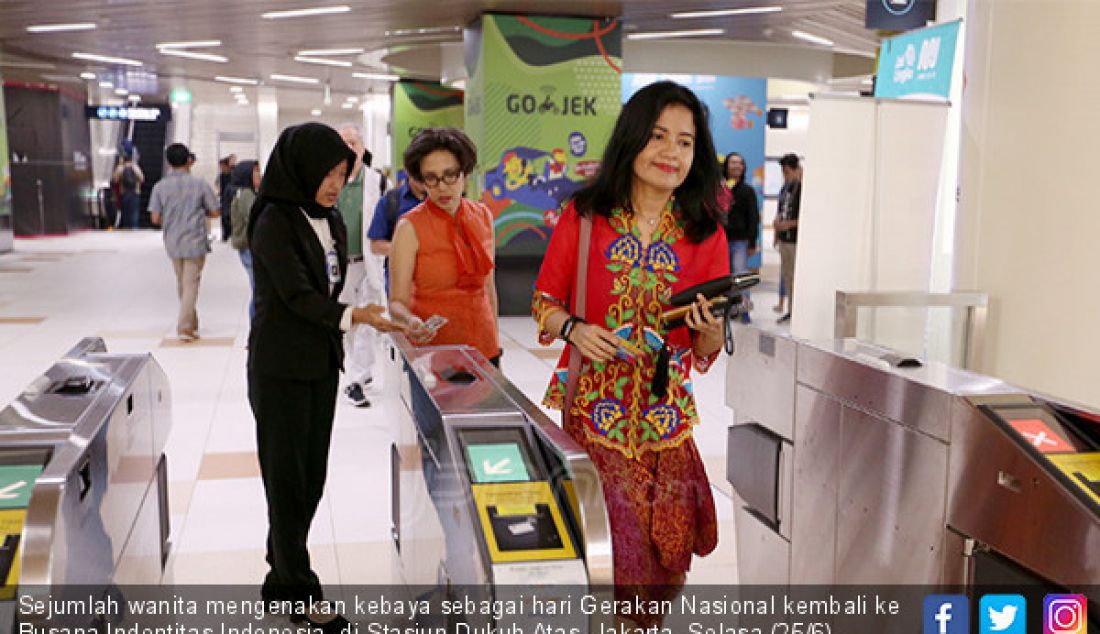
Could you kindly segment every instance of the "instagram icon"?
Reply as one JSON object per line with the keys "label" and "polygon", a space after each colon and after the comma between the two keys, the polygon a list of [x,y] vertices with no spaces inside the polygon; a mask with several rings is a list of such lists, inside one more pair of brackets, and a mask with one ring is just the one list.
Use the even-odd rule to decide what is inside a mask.
{"label": "instagram icon", "polygon": [[1087,634],[1087,600],[1083,595],[1075,594],[1051,594],[1044,597],[1044,634]]}

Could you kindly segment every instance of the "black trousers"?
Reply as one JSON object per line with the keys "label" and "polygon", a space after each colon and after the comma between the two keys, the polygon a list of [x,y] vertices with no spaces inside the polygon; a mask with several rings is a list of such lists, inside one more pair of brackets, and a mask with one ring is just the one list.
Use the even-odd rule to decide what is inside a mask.
{"label": "black trousers", "polygon": [[339,376],[334,368],[331,375],[317,381],[299,381],[266,376],[257,372],[249,373],[249,399],[257,424],[258,455],[268,508],[269,526],[266,557],[270,570],[263,583],[262,596],[264,600],[315,601],[323,598],[320,581],[311,567],[307,544],[308,532],[322,496],[325,482]]}

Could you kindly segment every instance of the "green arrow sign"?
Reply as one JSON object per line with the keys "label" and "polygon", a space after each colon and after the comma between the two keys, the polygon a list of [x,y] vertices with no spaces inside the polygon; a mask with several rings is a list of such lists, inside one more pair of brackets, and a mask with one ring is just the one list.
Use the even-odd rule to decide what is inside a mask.
{"label": "green arrow sign", "polygon": [[501,443],[499,444],[472,444],[467,446],[467,454],[477,483],[512,482],[527,481],[531,478],[528,472],[519,447],[516,443]]}
{"label": "green arrow sign", "polygon": [[0,509],[27,508],[35,480],[42,470],[42,465],[1,465],[0,470]]}

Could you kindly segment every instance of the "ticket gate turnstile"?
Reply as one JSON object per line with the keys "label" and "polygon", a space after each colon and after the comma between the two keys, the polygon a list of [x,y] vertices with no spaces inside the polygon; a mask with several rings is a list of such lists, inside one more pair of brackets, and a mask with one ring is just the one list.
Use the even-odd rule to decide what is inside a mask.
{"label": "ticket gate turnstile", "polygon": [[1100,426],[1098,413],[1022,390],[996,379],[934,363],[924,363],[850,339],[812,343],[755,327],[739,327],[727,374],[727,403],[735,412],[728,438],[727,475],[736,493],[735,510],[741,583],[789,584],[903,584],[968,587],[1027,582],[1057,588],[1082,588],[1096,602],[1100,571]]}
{"label": "ticket gate turnstile", "polygon": [[[168,554],[169,514],[164,450],[171,425],[170,393],[166,375],[150,354],[109,354],[101,338],[85,338],[36,379],[0,413],[0,579],[4,580],[0,603],[0,631],[6,631],[16,615],[15,594],[64,596],[64,588],[82,587],[81,596],[127,584],[159,584]],[[91,623],[66,623],[80,628]]]}
{"label": "ticket gate turnstile", "polygon": [[613,574],[610,532],[599,476],[587,453],[475,350],[465,346],[412,347],[402,335],[394,335],[385,343],[386,389],[394,385],[404,406],[395,428],[391,456],[392,478],[392,537],[396,553],[394,579],[413,587],[482,589],[489,595],[522,588],[559,586],[572,589],[612,586]]}

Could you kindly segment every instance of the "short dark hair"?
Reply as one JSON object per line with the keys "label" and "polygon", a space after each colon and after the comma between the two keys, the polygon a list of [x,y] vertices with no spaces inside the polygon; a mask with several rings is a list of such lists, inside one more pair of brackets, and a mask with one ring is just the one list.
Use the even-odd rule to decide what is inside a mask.
{"label": "short dark hair", "polygon": [[608,217],[614,207],[628,204],[632,189],[634,160],[649,142],[656,122],[666,107],[675,104],[686,107],[692,112],[695,129],[694,157],[691,168],[684,182],[673,192],[681,215],[686,222],[686,234],[691,242],[701,242],[717,230],[720,212],[717,200],[719,181],[717,154],[709,128],[707,109],[694,93],[686,87],[671,81],[659,81],[642,88],[624,105],[606,147],[599,173],[574,195],[576,209],[582,214],[595,213]]}
{"label": "short dark hair", "polygon": [[477,151],[473,143],[463,131],[457,128],[425,128],[413,138],[403,155],[403,162],[406,172],[418,181],[423,181],[420,169],[420,162],[429,154],[437,150],[447,150],[455,157],[463,174],[467,175],[471,174],[477,162]]}
{"label": "short dark hair", "polygon": [[779,161],[780,165],[792,169],[796,169],[799,167],[800,163],[799,157],[793,153],[788,153],[782,157]]}
{"label": "short dark hair", "polygon": [[184,144],[178,143],[173,143],[167,147],[165,154],[168,164],[173,167],[182,167],[186,165],[191,154],[188,148]]}

